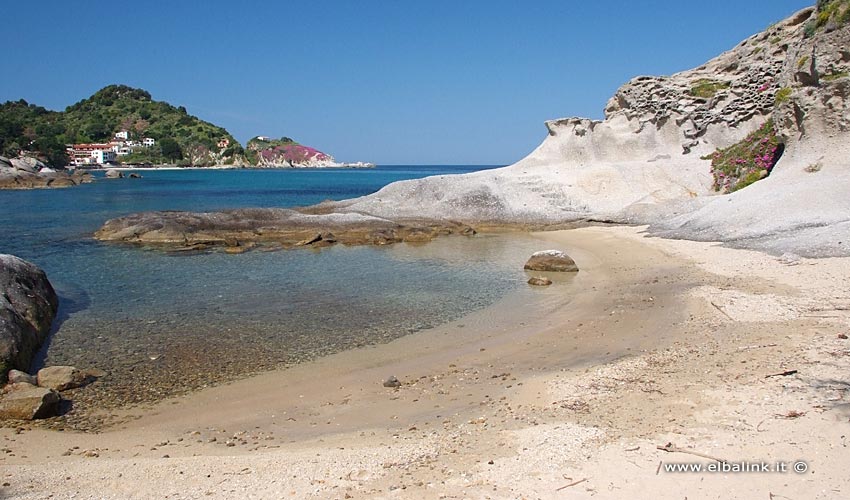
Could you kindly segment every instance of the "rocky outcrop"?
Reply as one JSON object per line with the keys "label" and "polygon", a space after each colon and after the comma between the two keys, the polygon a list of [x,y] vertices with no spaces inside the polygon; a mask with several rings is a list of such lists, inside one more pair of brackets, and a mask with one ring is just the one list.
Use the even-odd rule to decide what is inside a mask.
{"label": "rocky outcrop", "polygon": [[123,172],[115,169],[107,169],[104,175],[105,178],[110,179],[116,179],[123,178],[125,177]]}
{"label": "rocky outcrop", "polygon": [[250,166],[265,168],[374,168],[374,164],[362,162],[346,163],[339,163],[330,155],[309,146],[302,145],[287,137],[279,139],[273,139],[263,136],[258,136],[249,140],[246,146],[247,157],[251,161]]}
{"label": "rocky outcrop", "polygon": [[258,244],[272,244],[284,247],[320,247],[339,243],[349,245],[373,244],[380,245],[409,241],[420,241],[450,234],[469,235],[476,234],[471,227],[449,221],[396,221],[358,214],[310,214],[288,209],[241,209],[213,213],[151,212],[137,214],[108,221],[94,234],[98,240],[157,245],[170,249],[203,249],[213,247],[228,249],[246,249]]}
{"label": "rocky outcrop", "polygon": [[58,308],[58,299],[56,294],[43,271],[34,265],[14,256],[0,254],[0,288],[3,292],[0,296],[0,382],[5,381],[7,373],[10,369],[27,370],[34,355],[47,337]]}
{"label": "rocky outcrop", "polygon": [[26,383],[7,384],[0,396],[0,420],[6,419],[19,420],[29,420],[52,417],[58,414],[60,398],[57,392],[50,389],[39,387]]}
{"label": "rocky outcrop", "polygon": [[276,168],[284,167],[293,168],[317,168],[338,166],[333,157],[312,147],[299,144],[287,137],[281,138],[280,140],[259,136],[248,141],[246,148],[247,152],[254,160],[254,166]]}
{"label": "rocky outcrop", "polygon": [[11,159],[0,156],[0,189],[24,189],[69,187],[92,182],[92,178],[89,173],[77,172],[58,171],[48,168],[41,162],[32,158],[17,158]]}
{"label": "rocky outcrop", "polygon": [[546,250],[533,253],[524,266],[524,270],[559,272],[577,272],[578,268],[574,260],[565,253],[558,250]]}
{"label": "rocky outcrop", "polygon": [[850,25],[826,27],[815,30],[814,9],[807,9],[752,39],[754,44],[769,44],[778,39],[787,47],[781,71],[777,77],[776,103],[771,115],[778,132],[785,144],[785,152],[769,177],[731,195],[712,197],[692,203],[678,214],[653,221],[653,232],[663,236],[723,242],[733,246],[762,249],[778,255],[787,252],[810,257],[850,255],[850,160]]}

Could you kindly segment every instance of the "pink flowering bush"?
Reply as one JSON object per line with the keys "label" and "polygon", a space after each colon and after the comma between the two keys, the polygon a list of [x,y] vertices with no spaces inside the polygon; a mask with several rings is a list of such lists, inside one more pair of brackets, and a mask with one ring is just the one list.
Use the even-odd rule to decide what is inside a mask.
{"label": "pink flowering bush", "polygon": [[727,193],[733,192],[743,188],[769,175],[784,150],[784,145],[780,141],[776,134],[773,121],[769,119],[761,128],[747,136],[744,140],[725,149],[719,149],[712,154],[702,158],[711,160],[711,171],[714,181],[713,186],[715,191]]}
{"label": "pink flowering bush", "polygon": [[326,161],[330,159],[328,155],[311,147],[305,146],[298,144],[292,144],[288,145],[279,145],[260,151],[260,154],[267,163],[276,163],[281,164],[285,163],[292,164],[305,164],[313,160],[322,161]]}

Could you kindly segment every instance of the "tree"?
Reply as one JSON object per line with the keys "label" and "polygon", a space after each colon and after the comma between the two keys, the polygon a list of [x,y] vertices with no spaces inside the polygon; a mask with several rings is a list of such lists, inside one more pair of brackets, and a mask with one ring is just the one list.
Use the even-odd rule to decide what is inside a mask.
{"label": "tree", "polygon": [[167,137],[161,139],[159,143],[161,151],[163,157],[170,161],[175,162],[183,158],[183,153],[178,143],[173,139]]}
{"label": "tree", "polygon": [[94,140],[101,140],[109,137],[110,133],[109,127],[102,121],[98,120],[87,124],[84,133],[88,136]]}
{"label": "tree", "polygon": [[33,149],[43,156],[46,164],[56,167],[63,167],[68,164],[68,158],[65,146],[52,136],[45,136],[37,139],[33,145]]}

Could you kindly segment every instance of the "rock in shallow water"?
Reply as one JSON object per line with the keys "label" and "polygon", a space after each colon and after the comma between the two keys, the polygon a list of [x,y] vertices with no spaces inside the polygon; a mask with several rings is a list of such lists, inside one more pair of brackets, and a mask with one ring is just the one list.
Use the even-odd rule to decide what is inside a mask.
{"label": "rock in shallow water", "polygon": [[37,385],[37,378],[34,376],[22,371],[13,369],[8,372],[8,383],[11,384],[22,383],[26,383],[32,385]]}
{"label": "rock in shallow water", "polygon": [[145,212],[107,221],[95,234],[95,238],[104,241],[117,241],[159,245],[162,249],[193,250],[199,246],[234,248],[238,246],[273,244],[289,247],[319,247],[339,243],[347,245],[387,245],[405,241],[416,242],[429,240],[438,235],[460,234],[470,236],[475,234],[475,230],[463,224],[449,221],[406,221],[402,223],[361,214],[340,214],[308,213],[290,209],[265,208],[261,209],[242,209],[203,213],[177,212]]}
{"label": "rock in shallow water", "polygon": [[539,286],[548,286],[552,284],[551,280],[545,277],[533,277],[528,280],[528,285]]}
{"label": "rock in shallow water", "polygon": [[547,250],[534,253],[525,264],[524,269],[536,271],[563,272],[577,272],[578,268],[573,259],[563,252],[558,250]]}
{"label": "rock in shallow water", "polygon": [[83,386],[89,382],[90,378],[87,373],[70,366],[53,366],[40,369],[37,375],[37,381],[39,386],[57,391],[62,391]]}

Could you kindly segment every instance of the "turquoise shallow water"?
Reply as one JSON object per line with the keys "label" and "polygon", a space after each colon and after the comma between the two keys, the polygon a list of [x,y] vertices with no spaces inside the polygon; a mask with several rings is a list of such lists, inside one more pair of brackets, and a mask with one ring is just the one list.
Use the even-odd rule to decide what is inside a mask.
{"label": "turquoise shallow water", "polygon": [[[144,210],[209,210],[244,207],[296,206],[369,194],[392,181],[440,174],[470,172],[477,167],[379,167],[373,170],[317,170],[147,171],[143,179],[99,180],[93,184],[59,190],[0,191],[0,250],[32,261],[45,269],[61,298],[59,325],[39,363],[98,367],[109,374],[75,398],[78,405],[109,406],[146,401],[357,346],[383,342],[448,321],[491,304],[522,283],[522,268],[505,262],[505,240],[497,237],[444,238],[423,246],[401,244],[387,247],[331,247],[320,250],[256,251],[238,255],[220,253],[177,255],[94,241],[90,235],[108,218]],[[533,249],[510,249],[524,255]]]}

